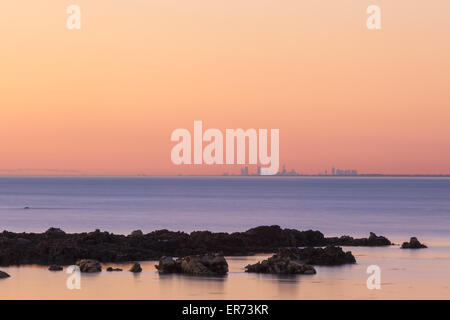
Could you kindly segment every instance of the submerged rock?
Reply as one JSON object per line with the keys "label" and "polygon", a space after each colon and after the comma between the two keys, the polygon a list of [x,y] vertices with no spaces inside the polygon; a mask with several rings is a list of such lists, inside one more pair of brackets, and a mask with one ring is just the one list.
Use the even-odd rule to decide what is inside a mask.
{"label": "submerged rock", "polygon": [[63,267],[58,265],[53,265],[49,266],[48,270],[51,271],[62,271],[63,269]]}
{"label": "submerged rock", "polygon": [[415,237],[411,237],[409,242],[404,242],[401,247],[401,249],[414,249],[427,248],[427,246],[423,244]]}
{"label": "submerged rock", "polygon": [[106,270],[106,271],[111,272],[119,272],[124,271],[120,268],[116,268],[108,267]]}
{"label": "submerged rock", "polygon": [[140,264],[138,263],[134,263],[130,269],[129,271],[133,272],[134,273],[138,273],[142,272],[142,269]]}
{"label": "submerged rock", "polygon": [[310,265],[306,264],[299,260],[298,260],[296,256],[291,255],[288,250],[279,250],[278,253],[264,261],[254,264],[245,266],[245,271],[251,273],[258,273],[281,274],[315,274],[316,270]]}
{"label": "submerged rock", "polygon": [[76,262],[76,264],[80,269],[81,272],[86,273],[92,273],[101,272],[102,270],[101,265],[97,260],[87,259],[81,259]]}
{"label": "submerged rock", "polygon": [[11,276],[9,274],[5,272],[0,270],[0,279],[10,278],[9,277]]}
{"label": "submerged rock", "polygon": [[171,257],[162,257],[159,262],[159,264],[155,266],[160,273],[180,273],[201,276],[217,276],[226,275],[228,272],[228,263],[222,254],[205,254],[203,255],[194,255],[181,258],[175,260]]}

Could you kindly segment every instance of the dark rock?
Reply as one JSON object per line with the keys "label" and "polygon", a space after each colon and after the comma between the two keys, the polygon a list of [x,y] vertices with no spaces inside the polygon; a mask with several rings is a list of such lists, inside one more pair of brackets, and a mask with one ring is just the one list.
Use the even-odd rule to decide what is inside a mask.
{"label": "dark rock", "polygon": [[23,209],[27,210],[31,208],[27,206],[23,208]]}
{"label": "dark rock", "polygon": [[421,243],[420,242],[416,237],[411,237],[409,242],[404,242],[401,247],[401,249],[414,249],[427,248],[427,246]]}
{"label": "dark rock", "polygon": [[285,255],[289,255],[293,258],[302,261],[307,264],[314,265],[333,265],[352,264],[357,262],[355,258],[350,251],[344,252],[341,247],[329,246],[324,248],[316,248],[310,247],[302,249],[293,248],[283,249],[279,249],[286,251]]}
{"label": "dark rock", "polygon": [[155,266],[160,273],[180,273],[198,276],[220,276],[228,274],[228,263],[222,254],[205,254],[203,255],[194,255],[181,258],[175,260],[171,257],[165,257],[161,258],[158,265]]}
{"label": "dark rock", "polygon": [[130,235],[130,236],[135,237],[142,236],[144,235],[142,231],[140,230],[134,230],[136,231],[132,231]]}
{"label": "dark rock", "polygon": [[2,271],[0,271],[0,279],[10,278],[9,277],[11,276],[7,273]]}
{"label": "dark rock", "polygon": [[285,250],[279,250],[278,253],[264,261],[252,265],[248,265],[244,268],[246,272],[255,273],[285,274],[315,274],[316,270],[310,265],[306,264],[299,260],[294,256],[291,255],[289,251]]}
{"label": "dark rock", "polygon": [[76,262],[76,264],[80,269],[81,272],[86,273],[92,273],[101,272],[102,270],[101,265],[98,261],[90,259],[81,259]]}
{"label": "dark rock", "polygon": [[50,227],[45,233],[46,235],[51,236],[64,236],[67,234],[64,231],[58,228]]}
{"label": "dark rock", "polygon": [[63,267],[58,265],[53,265],[49,266],[48,270],[53,271],[62,271],[63,269]]}
{"label": "dark rock", "polygon": [[120,268],[116,268],[108,267],[106,270],[109,272],[119,272],[124,271]]}
{"label": "dark rock", "polygon": [[371,232],[368,238],[358,238],[356,239],[352,237],[346,235],[338,238],[336,237],[332,238],[328,238],[327,241],[329,245],[352,246],[385,246],[392,245],[391,241],[386,238],[387,237],[381,236],[377,236],[375,233]]}
{"label": "dark rock", "polygon": [[142,269],[140,264],[138,263],[134,263],[130,269],[129,271],[133,272],[134,273],[138,273],[142,272]]}

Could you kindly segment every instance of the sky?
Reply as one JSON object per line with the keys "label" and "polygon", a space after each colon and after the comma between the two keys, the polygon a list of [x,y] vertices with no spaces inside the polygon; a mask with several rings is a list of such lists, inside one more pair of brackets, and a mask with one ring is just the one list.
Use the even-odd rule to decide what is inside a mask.
{"label": "sky", "polygon": [[[223,1],[199,0],[185,1],[163,0],[63,0],[0,1],[0,174],[89,174],[134,175],[220,174],[224,172],[239,172],[241,166],[173,165],[170,156],[174,143],[170,141],[171,133],[178,128],[193,130],[193,120],[201,120],[205,128],[280,129],[280,164],[303,173],[317,173],[329,168],[356,169],[364,173],[433,174],[450,173],[450,2],[446,0],[421,1],[417,0],[332,0],[280,1],[258,0]],[[373,4],[381,6],[382,30],[368,30],[366,8]],[[68,30],[66,7],[75,3],[81,7],[81,30]]]}

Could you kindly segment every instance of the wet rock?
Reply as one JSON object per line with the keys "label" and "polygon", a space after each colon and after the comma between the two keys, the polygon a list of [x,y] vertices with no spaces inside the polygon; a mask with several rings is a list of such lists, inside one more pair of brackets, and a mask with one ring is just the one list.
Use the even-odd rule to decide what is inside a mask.
{"label": "wet rock", "polygon": [[138,273],[142,272],[142,269],[140,264],[138,263],[134,263],[130,269],[129,271],[133,272],[134,273]]}
{"label": "wet rock", "polygon": [[7,273],[3,271],[0,271],[0,279],[5,279],[10,277],[11,276]]}
{"label": "wet rock", "polygon": [[53,265],[49,266],[48,270],[51,271],[62,271],[63,269],[63,267],[58,265]]}
{"label": "wet rock", "polygon": [[159,260],[159,264],[155,266],[157,270],[161,273],[174,273],[181,272],[180,265],[172,257],[168,257],[164,256]]}
{"label": "wet rock", "polygon": [[293,256],[286,250],[279,250],[278,253],[264,261],[254,264],[245,266],[245,272],[256,273],[281,274],[315,274],[316,270],[310,265],[304,263]]}
{"label": "wet rock", "polygon": [[118,268],[108,267],[106,270],[106,271],[111,272],[119,272],[124,271],[120,268]]}
{"label": "wet rock", "polygon": [[401,249],[414,249],[427,248],[427,246],[423,244],[415,237],[411,237],[409,242],[404,242],[401,247]]}
{"label": "wet rock", "polygon": [[86,273],[92,273],[101,272],[102,270],[101,265],[97,260],[89,259],[81,259],[76,262],[76,264],[80,269],[81,272]]}
{"label": "wet rock", "polygon": [[194,255],[181,258],[175,260],[171,257],[164,257],[160,259],[159,263],[156,267],[160,273],[180,273],[198,276],[220,276],[228,274],[228,263],[222,254],[205,254],[203,255]]}

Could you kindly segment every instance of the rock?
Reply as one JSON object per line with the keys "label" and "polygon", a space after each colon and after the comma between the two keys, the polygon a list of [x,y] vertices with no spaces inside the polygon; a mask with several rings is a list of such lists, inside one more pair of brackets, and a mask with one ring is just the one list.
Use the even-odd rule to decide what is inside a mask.
{"label": "rock", "polygon": [[48,236],[63,236],[67,234],[62,230],[58,228],[51,227],[44,233]]}
{"label": "rock", "polygon": [[203,255],[192,255],[175,260],[171,257],[164,257],[160,259],[159,263],[156,267],[160,273],[180,273],[199,276],[220,276],[228,274],[228,263],[222,254],[205,254]]}
{"label": "rock", "polygon": [[10,276],[9,274],[0,270],[0,279],[2,279],[9,278]]}
{"label": "rock", "polygon": [[282,274],[315,274],[316,270],[310,265],[306,264],[299,260],[294,256],[290,255],[289,251],[283,250],[279,250],[278,253],[264,261],[252,265],[248,265],[244,268],[246,272],[255,273]]}
{"label": "rock", "polygon": [[140,264],[138,263],[134,263],[130,269],[129,271],[133,272],[134,273],[138,273],[142,272],[142,269]]}
{"label": "rock", "polygon": [[421,243],[420,242],[416,237],[411,237],[409,242],[404,242],[401,247],[401,249],[414,249],[427,248],[427,246]]}
{"label": "rock", "polygon": [[120,268],[116,268],[108,267],[107,270],[109,272],[119,272],[124,271]]}
{"label": "rock", "polygon": [[168,257],[164,256],[159,260],[159,264],[155,266],[159,273],[174,273],[181,272],[180,267],[180,266],[172,257]]}
{"label": "rock", "polygon": [[101,265],[97,260],[87,259],[80,259],[82,260],[78,260],[76,263],[77,266],[80,267],[80,271],[84,273],[90,273],[101,272],[102,270]]}
{"label": "rock", "polygon": [[31,208],[27,206],[23,208],[23,209],[27,210]]}
{"label": "rock", "polygon": [[335,265],[352,264],[357,262],[355,258],[350,251],[344,252],[341,247],[329,246],[324,248],[316,248],[310,247],[302,249],[293,248],[290,252],[290,256],[294,258],[302,261],[307,264],[314,265]]}
{"label": "rock", "polygon": [[375,233],[371,232],[368,238],[358,238],[356,239],[347,235],[342,236],[338,238],[337,237],[331,238],[326,238],[329,245],[352,246],[383,246],[392,245],[391,241],[386,238],[387,237],[381,236],[377,236]]}
{"label": "rock", "polygon": [[134,230],[136,231],[132,231],[130,235],[130,236],[135,237],[142,236],[144,235],[142,231],[140,230]]}
{"label": "rock", "polygon": [[53,265],[49,266],[48,270],[51,271],[62,271],[63,269],[63,267],[58,265]]}

